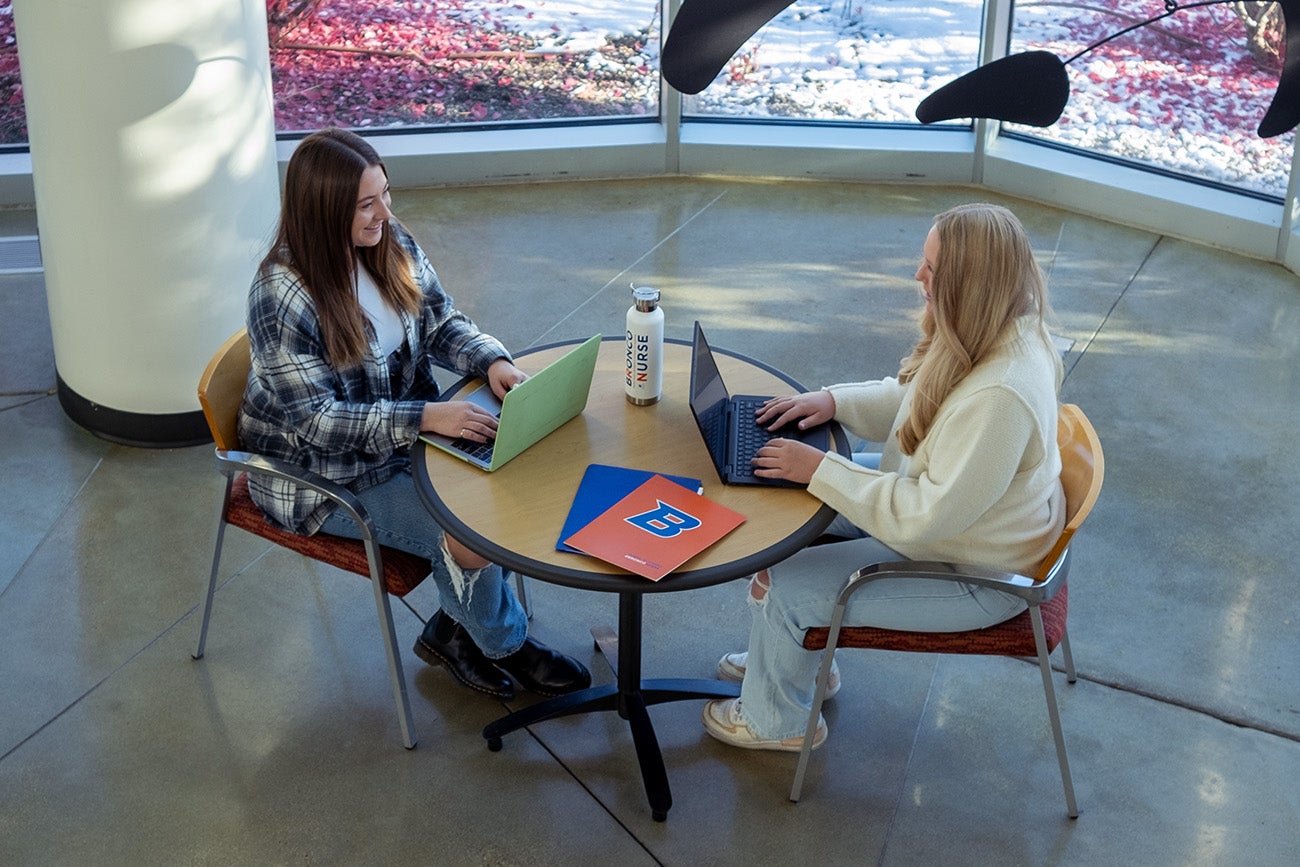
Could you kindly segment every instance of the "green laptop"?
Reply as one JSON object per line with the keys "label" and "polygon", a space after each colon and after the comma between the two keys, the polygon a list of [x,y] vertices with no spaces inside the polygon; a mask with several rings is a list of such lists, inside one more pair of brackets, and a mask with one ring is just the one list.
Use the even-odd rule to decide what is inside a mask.
{"label": "green laptop", "polygon": [[583,411],[588,397],[602,336],[596,334],[507,392],[504,400],[499,402],[486,382],[465,398],[499,417],[495,441],[480,443],[430,432],[421,435],[422,440],[452,455],[490,472],[496,470]]}

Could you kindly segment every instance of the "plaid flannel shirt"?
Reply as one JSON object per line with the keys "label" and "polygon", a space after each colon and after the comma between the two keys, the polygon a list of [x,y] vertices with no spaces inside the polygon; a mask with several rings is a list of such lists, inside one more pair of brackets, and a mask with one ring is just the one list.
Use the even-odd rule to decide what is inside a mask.
{"label": "plaid flannel shirt", "polygon": [[[409,466],[409,449],[418,437],[423,404],[437,398],[440,391],[433,374],[435,364],[464,375],[484,376],[493,360],[511,357],[499,340],[480,332],[470,319],[455,309],[451,297],[444,291],[429,260],[409,233],[394,220],[389,227],[411,260],[414,277],[423,294],[423,305],[418,317],[399,312],[407,337],[395,371],[378,348],[373,328],[365,322],[371,349],[360,364],[339,372],[328,363],[313,303],[296,271],[279,265],[259,273],[250,287],[248,317],[252,364],[239,418],[239,437],[247,450],[294,463],[358,492],[381,482]],[[315,534],[334,506],[317,494],[280,480],[252,480],[249,487],[252,498],[276,525],[304,534]]]}

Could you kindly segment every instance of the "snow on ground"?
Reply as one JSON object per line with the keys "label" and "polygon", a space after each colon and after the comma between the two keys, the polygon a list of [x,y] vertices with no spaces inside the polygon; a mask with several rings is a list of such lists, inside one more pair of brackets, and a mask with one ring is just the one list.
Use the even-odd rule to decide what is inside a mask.
{"label": "snow on ground", "polygon": [[[1276,88],[1277,78],[1253,67],[1245,56],[1244,39],[1228,8],[1186,10],[1068,64],[1072,94],[1061,121],[1046,129],[1018,128],[1021,132],[1271,195],[1283,196],[1289,172],[1294,133],[1264,141],[1254,133]],[[697,115],[915,122],[914,109],[926,95],[977,65],[982,3],[977,0],[821,0],[797,0],[740,49],[720,78],[698,95],[685,98],[685,111]],[[548,47],[593,49],[611,35],[646,33],[645,60],[657,65],[658,4],[652,0],[476,0],[497,22],[541,40]],[[1018,7],[1015,51],[1043,47],[1065,60],[1089,44],[1131,23],[1166,11],[1160,0],[1109,0],[1101,4],[1025,0]],[[1208,47],[1215,58],[1202,57]]]}

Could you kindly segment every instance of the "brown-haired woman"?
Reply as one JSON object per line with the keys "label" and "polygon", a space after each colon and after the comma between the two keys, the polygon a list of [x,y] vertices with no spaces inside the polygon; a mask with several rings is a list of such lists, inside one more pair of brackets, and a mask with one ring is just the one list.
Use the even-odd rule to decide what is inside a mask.
{"label": "brown-haired woman", "polygon": [[[441,605],[416,643],[415,653],[431,664],[442,663],[459,683],[497,698],[513,698],[515,681],[529,691],[551,696],[590,686],[587,668],[527,636],[527,618],[499,569],[446,535],[419,501],[410,474],[409,449],[423,430],[483,442],[495,436],[496,418],[469,402],[439,401],[433,366],[485,378],[499,398],[524,377],[502,344],[456,310],[419,245],[392,215],[386,170],[376,151],[359,135],[330,127],[303,138],[288,165],[277,234],[251,285],[247,317],[253,363],[239,418],[240,438],[251,450],[288,461],[348,487],[369,511],[380,543],[428,557]],[[359,537],[355,524],[314,493],[286,481],[259,480],[250,485],[251,496],[275,523],[297,533]]]}
{"label": "brown-haired woman", "polygon": [[[917,276],[925,301],[919,342],[892,379],[837,385],[816,392],[772,399],[758,414],[759,423],[772,427],[795,421],[807,426],[834,418],[856,436],[885,445],[881,455],[851,460],[787,439],[772,440],[756,457],[757,475],[797,481],[839,513],[829,532],[847,540],[809,548],[754,577],[749,595],[753,617],[748,652],[727,654],[719,663],[719,676],[742,681],[741,698],[708,702],[704,709],[705,729],[721,741],[744,748],[799,751],[805,731],[820,654],[801,648],[805,629],[826,623],[845,576],[867,563],[904,559],[962,562],[1022,573],[1038,564],[1062,529],[1064,512],[1056,434],[1062,365],[1043,322],[1049,311],[1045,283],[1023,228],[1013,214],[999,206],[972,203],[939,214],[925,240]],[[1020,613],[1025,603],[999,591],[941,581],[885,579],[869,583],[853,596],[844,623],[906,630],[957,631],[987,627]],[[825,720],[819,720],[814,746],[826,737]],[[833,667],[829,690],[838,689],[838,671]]]}

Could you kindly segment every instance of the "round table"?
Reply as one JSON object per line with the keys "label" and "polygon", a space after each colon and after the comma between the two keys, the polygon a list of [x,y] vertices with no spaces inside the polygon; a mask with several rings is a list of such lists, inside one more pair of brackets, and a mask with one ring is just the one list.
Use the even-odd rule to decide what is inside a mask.
{"label": "round table", "polygon": [[[722,485],[691,415],[688,399],[691,344],[671,339],[664,344],[663,398],[656,404],[635,407],[623,397],[624,343],[621,337],[603,340],[585,411],[491,474],[420,442],[413,448],[413,474],[420,496],[441,526],[462,544],[506,568],[546,582],[619,595],[619,631],[593,627],[596,642],[615,671],[616,681],[534,704],[489,723],[483,733],[490,749],[500,750],[504,734],[542,720],[595,710],[615,710],[629,723],[654,819],[663,821],[672,802],[667,775],[646,706],[666,701],[737,696],[738,685],[716,680],[641,677],[642,593],[684,591],[743,577],[782,560],[814,541],[834,517],[834,511],[800,488]],[[747,517],[739,527],[656,583],[594,558],[557,550],[560,531],[585,468],[595,462],[701,479],[705,495]],[[731,393],[786,394],[803,390],[795,380],[753,359],[714,347],[720,369]],[[515,364],[527,371],[537,371],[581,341],[544,346],[519,354]],[[481,381],[467,377],[447,390],[446,399],[460,398]],[[848,455],[847,440],[839,426],[832,424],[832,441],[837,452]]]}

